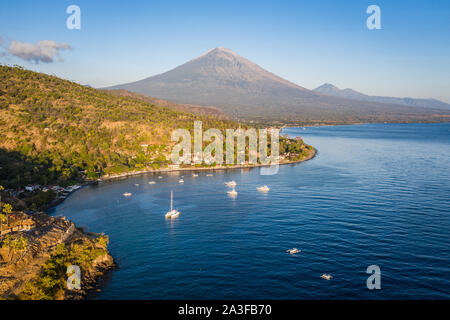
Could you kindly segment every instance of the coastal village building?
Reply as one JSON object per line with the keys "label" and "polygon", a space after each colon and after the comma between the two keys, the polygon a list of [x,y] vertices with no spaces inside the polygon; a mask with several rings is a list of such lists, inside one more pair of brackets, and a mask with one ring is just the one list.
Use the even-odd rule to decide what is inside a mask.
{"label": "coastal village building", "polygon": [[33,192],[40,189],[40,185],[36,184],[37,185],[30,185],[25,187],[25,190],[31,192]]}

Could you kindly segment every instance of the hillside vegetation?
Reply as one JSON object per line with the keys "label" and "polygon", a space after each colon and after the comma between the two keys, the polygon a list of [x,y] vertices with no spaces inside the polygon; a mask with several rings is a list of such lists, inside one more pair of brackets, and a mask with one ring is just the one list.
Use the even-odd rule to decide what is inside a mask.
{"label": "hillside vegetation", "polygon": [[23,69],[19,67],[0,66],[0,184],[11,187],[18,187],[36,182],[43,184],[55,182],[62,184],[79,178],[84,174],[89,178],[96,178],[105,174],[125,172],[149,166],[156,168],[168,163],[168,158],[171,133],[174,128],[192,129],[194,121],[202,121],[204,128],[214,127],[219,129],[236,128],[238,123],[218,119],[212,116],[203,116],[162,107],[131,96],[119,96],[52,76]]}
{"label": "hillside vegetation", "polygon": [[[194,121],[202,121],[203,129],[216,128],[225,133],[225,129],[249,128],[247,125],[224,119],[211,108],[203,110],[199,106],[179,105],[162,101],[164,107],[151,103],[152,98],[125,92],[111,92],[96,89],[52,76],[23,69],[19,67],[0,66],[0,184],[8,188],[20,188],[32,183],[38,183],[42,185],[57,184],[64,186],[85,178],[94,179],[107,175],[147,169],[156,169],[167,166],[169,162],[171,148],[175,143],[171,141],[171,134],[174,129],[181,128],[188,129],[193,136]],[[305,145],[301,139],[289,139],[282,137],[280,141],[280,153],[288,155],[286,160],[298,161],[308,157],[314,151],[312,147]]]}
{"label": "hillside vegetation", "polygon": [[225,114],[222,110],[216,107],[212,106],[203,106],[191,104],[186,104],[176,103],[169,101],[157,98],[151,97],[136,93],[125,90],[119,90],[121,89],[113,90],[109,90],[105,89],[103,90],[114,95],[121,96],[126,96],[131,97],[151,103],[160,106],[169,108],[178,111],[187,112],[197,114],[203,116],[213,116],[217,118],[224,119],[229,119],[229,116]]}

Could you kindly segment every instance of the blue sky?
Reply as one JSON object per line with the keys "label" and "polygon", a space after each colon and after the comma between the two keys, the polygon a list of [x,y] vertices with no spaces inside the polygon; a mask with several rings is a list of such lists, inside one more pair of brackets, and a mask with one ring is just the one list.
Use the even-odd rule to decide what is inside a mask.
{"label": "blue sky", "polygon": [[[4,3],[0,12],[0,35],[4,53],[12,41],[35,43],[46,40],[69,44],[73,49],[61,51],[61,58],[51,63],[35,63],[7,54],[0,58],[0,63],[21,65],[27,68],[98,87],[129,82],[167,71],[215,47],[226,47],[280,76],[310,89],[329,81],[342,89],[348,87],[368,94],[394,96],[431,97],[450,102],[450,1],[356,1],[233,1],[169,1],[91,1],[78,0],[64,1],[17,1]],[[66,25],[66,7],[76,3],[81,9],[81,30],[67,30]],[[366,26],[366,7],[376,3],[381,9],[381,30],[368,30]]]}

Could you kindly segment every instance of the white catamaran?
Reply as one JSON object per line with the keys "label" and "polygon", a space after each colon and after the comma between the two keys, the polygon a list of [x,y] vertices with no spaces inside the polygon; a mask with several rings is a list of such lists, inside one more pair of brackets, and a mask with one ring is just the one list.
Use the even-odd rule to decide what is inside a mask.
{"label": "white catamaran", "polygon": [[173,191],[171,191],[171,198],[170,207],[170,211],[165,214],[165,218],[168,219],[172,219],[177,218],[180,214],[180,212],[174,209],[173,208]]}

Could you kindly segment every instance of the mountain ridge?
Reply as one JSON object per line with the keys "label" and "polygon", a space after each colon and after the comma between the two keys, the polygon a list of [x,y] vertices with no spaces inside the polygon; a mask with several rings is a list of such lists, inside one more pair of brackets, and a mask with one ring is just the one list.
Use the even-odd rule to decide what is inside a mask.
{"label": "mountain ridge", "polygon": [[371,101],[362,101],[328,95],[308,89],[280,77],[266,70],[249,60],[226,48],[219,47],[210,50],[191,60],[166,72],[137,81],[110,87],[103,89],[121,89],[178,103],[213,106],[218,107],[233,118],[251,121],[263,122],[294,123],[321,123],[382,122],[443,121],[450,113],[442,110],[382,103]]}
{"label": "mountain ridge", "polygon": [[369,95],[362,93],[350,88],[340,89],[332,84],[330,83],[324,83],[324,84],[312,90],[313,91],[328,95],[346,98],[363,101],[370,101],[389,104],[390,103],[402,105],[426,107],[446,109],[450,109],[450,104],[444,102],[436,99],[430,98],[419,98],[401,97],[381,96]]}

